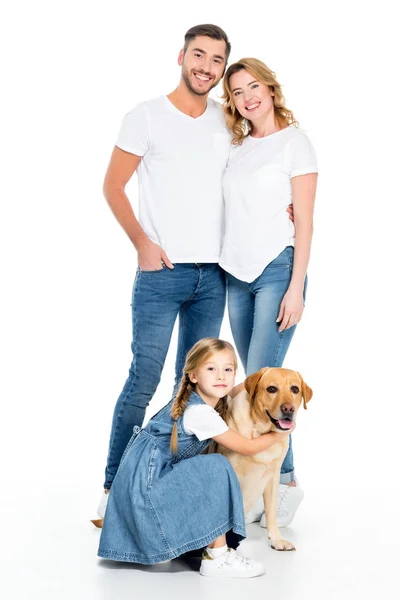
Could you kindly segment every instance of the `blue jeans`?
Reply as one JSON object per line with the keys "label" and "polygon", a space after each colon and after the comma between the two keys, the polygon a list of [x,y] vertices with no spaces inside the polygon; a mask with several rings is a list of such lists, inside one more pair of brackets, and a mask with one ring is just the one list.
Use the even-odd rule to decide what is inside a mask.
{"label": "blue jeans", "polygon": [[158,386],[177,316],[179,315],[179,326],[178,345],[175,368],[175,391],[181,378],[187,352],[199,339],[206,337],[218,337],[224,312],[226,295],[225,274],[217,264],[211,263],[196,264],[192,263],[177,263],[174,269],[163,268],[157,271],[137,271],[132,294],[132,349],[133,357],[128,378],[115,406],[111,431],[104,487],[110,488],[124,451],[131,437],[134,426],[142,426],[146,409]]}
{"label": "blue jeans", "polygon": [[[272,367],[281,367],[294,334],[296,325],[279,333],[279,326],[276,322],[279,312],[281,301],[289,286],[292,274],[294,250],[293,246],[289,246],[266,267],[260,276],[250,283],[244,282],[227,273],[228,299],[229,319],[234,340],[246,375],[250,375],[267,366]],[[281,468],[281,483],[288,483],[294,480],[294,468],[291,436],[288,451]],[[305,300],[306,283],[303,294]]]}

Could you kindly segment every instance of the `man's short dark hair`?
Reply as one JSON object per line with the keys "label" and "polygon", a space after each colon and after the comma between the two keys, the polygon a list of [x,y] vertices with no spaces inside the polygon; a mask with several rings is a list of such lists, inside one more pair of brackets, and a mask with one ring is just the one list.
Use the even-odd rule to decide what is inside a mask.
{"label": "man's short dark hair", "polygon": [[228,39],[227,35],[223,29],[215,25],[209,24],[204,24],[202,25],[198,25],[191,28],[187,31],[185,35],[184,52],[186,52],[188,46],[191,41],[198,36],[206,36],[212,39],[224,41],[226,45],[226,61],[228,61],[231,49],[231,45]]}

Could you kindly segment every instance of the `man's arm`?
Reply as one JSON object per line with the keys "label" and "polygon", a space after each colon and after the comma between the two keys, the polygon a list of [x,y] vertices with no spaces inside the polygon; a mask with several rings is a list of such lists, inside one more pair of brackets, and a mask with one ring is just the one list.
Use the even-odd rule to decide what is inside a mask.
{"label": "man's arm", "polygon": [[140,163],[141,157],[122,150],[115,145],[108,167],[105,177],[103,188],[104,195],[112,211],[118,222],[124,230],[135,247],[138,253],[138,264],[141,269],[150,271],[160,269],[163,261],[169,269],[174,267],[163,250],[156,244],[150,240],[139,223],[137,219],[127,196],[125,192],[125,188]]}

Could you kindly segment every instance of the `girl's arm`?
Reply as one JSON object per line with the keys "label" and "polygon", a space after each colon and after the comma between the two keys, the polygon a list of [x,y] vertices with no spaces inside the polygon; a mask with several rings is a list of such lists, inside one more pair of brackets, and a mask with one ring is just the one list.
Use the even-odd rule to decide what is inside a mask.
{"label": "girl's arm", "polygon": [[243,455],[250,456],[257,454],[267,449],[277,442],[282,440],[283,437],[294,431],[295,425],[289,430],[281,433],[273,432],[263,434],[257,438],[249,439],[230,429],[224,433],[211,438],[217,443],[231,450]]}
{"label": "girl's arm", "polygon": [[290,285],[282,301],[279,314],[277,320],[280,324],[279,329],[280,332],[291,327],[300,321],[303,311],[303,293],[305,280],[310,254],[313,229],[313,215],[317,182],[317,173],[311,173],[303,175],[297,176],[291,179],[294,216],[295,236],[295,245],[293,270]]}

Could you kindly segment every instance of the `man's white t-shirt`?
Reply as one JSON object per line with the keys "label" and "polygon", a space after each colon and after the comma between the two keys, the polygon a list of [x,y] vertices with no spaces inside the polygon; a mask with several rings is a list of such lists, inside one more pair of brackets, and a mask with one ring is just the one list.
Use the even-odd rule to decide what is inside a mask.
{"label": "man's white t-shirt", "polygon": [[143,157],[137,169],[139,188],[139,221],[144,231],[151,240],[161,246],[173,263],[183,262],[218,263],[222,247],[224,212],[223,206],[222,179],[229,155],[231,136],[226,126],[222,106],[213,100],[208,98],[206,111],[199,118],[193,118],[178,110],[165,95],[141,103],[124,117],[116,144],[122,150]]}
{"label": "man's white t-shirt", "polygon": [[288,246],[295,246],[295,228],[286,210],[292,200],[291,177],[318,172],[315,151],[308,138],[303,132],[294,126],[290,126],[263,138],[246,137],[241,146],[232,146],[228,164],[223,181],[226,229],[220,261],[222,268],[239,279],[249,283],[255,280],[274,259]]}
{"label": "man's white t-shirt", "polygon": [[188,434],[193,434],[201,441],[212,438],[229,430],[229,428],[225,422],[218,413],[212,406],[204,404],[196,404],[188,407],[183,414],[183,427]]}

